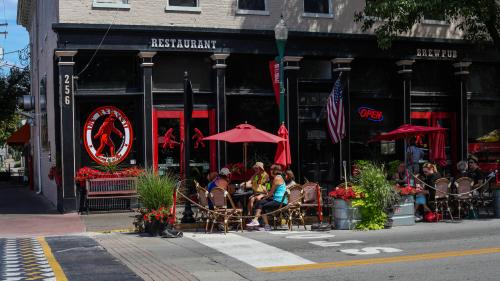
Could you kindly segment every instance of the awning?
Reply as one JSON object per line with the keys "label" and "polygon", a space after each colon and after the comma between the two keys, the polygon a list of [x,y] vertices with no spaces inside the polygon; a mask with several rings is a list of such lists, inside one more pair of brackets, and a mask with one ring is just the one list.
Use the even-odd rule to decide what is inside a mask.
{"label": "awning", "polygon": [[25,125],[24,125],[16,131],[7,139],[6,143],[11,146],[16,146],[23,145],[29,142],[30,140],[30,125],[26,123]]}

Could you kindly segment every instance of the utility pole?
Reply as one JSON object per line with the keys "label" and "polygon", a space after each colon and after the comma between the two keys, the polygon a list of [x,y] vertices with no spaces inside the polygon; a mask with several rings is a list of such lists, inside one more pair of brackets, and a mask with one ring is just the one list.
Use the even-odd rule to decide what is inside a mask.
{"label": "utility pole", "polygon": [[[4,36],[4,38],[6,38],[8,33],[7,31],[1,31],[0,34],[3,34]],[[6,22],[4,23],[0,23],[0,27],[4,26],[7,27],[8,25],[8,23]]]}

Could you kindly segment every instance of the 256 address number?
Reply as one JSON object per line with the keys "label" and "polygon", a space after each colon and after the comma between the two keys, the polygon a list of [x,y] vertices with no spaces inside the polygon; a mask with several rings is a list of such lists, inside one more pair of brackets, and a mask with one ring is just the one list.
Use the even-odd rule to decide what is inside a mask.
{"label": "256 address number", "polygon": [[70,76],[66,74],[65,76],[64,74],[64,88],[63,86],[64,92],[64,103],[65,105],[69,105],[71,104],[71,100],[70,93],[71,93],[70,86]]}

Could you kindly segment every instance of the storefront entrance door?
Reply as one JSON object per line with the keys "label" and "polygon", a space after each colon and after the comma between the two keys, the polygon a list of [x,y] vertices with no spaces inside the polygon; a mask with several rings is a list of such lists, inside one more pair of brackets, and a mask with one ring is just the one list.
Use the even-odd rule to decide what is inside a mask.
{"label": "storefront entrance door", "polygon": [[[411,122],[413,125],[432,126],[438,126],[448,129],[446,136],[446,150],[445,148],[447,160],[450,161],[450,159],[453,166],[457,161],[457,133],[456,118],[456,114],[452,112],[411,112]],[[425,160],[429,160],[428,154],[429,142],[429,138],[426,136],[421,139],[421,145],[424,149],[425,153]],[[452,171],[455,169],[451,169]]]}
{"label": "storefront entrance door", "polygon": [[215,133],[215,110],[193,110],[191,127],[193,131],[187,136],[184,135],[184,125],[185,123],[183,111],[159,110],[155,110],[153,114],[154,146],[154,168],[162,175],[166,173],[172,173],[179,176],[183,173],[184,153],[184,139],[188,136],[191,140],[191,155],[190,164],[192,177],[202,182],[208,172],[216,170],[216,160],[215,143],[200,140],[204,137]]}

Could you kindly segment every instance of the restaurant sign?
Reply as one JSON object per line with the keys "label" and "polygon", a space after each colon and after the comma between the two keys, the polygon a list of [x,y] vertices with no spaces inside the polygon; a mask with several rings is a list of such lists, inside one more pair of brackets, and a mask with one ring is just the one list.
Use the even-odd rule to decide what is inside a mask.
{"label": "restaurant sign", "polygon": [[84,146],[90,157],[99,164],[103,165],[113,163],[120,163],[125,159],[131,150],[132,146],[133,134],[131,123],[125,114],[119,109],[113,106],[104,106],[96,109],[89,115],[85,123],[83,135],[84,141]]}
{"label": "restaurant sign", "polygon": [[447,59],[454,59],[458,57],[458,53],[457,50],[447,49],[427,48],[418,48],[416,51],[416,56],[419,58],[426,58]]}
{"label": "restaurant sign", "polygon": [[358,108],[358,114],[359,114],[361,118],[366,119],[373,122],[380,122],[384,120],[383,112],[364,106],[362,106]]}
{"label": "restaurant sign", "polygon": [[196,39],[191,39],[169,38],[151,38],[151,43],[150,41],[151,48],[177,49],[202,50],[216,50],[216,40]]}

